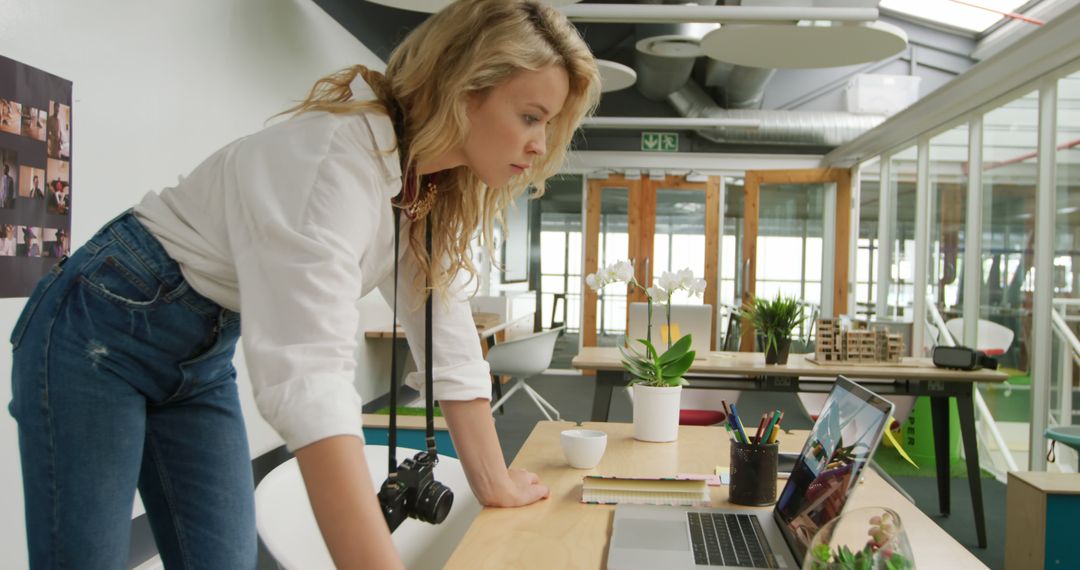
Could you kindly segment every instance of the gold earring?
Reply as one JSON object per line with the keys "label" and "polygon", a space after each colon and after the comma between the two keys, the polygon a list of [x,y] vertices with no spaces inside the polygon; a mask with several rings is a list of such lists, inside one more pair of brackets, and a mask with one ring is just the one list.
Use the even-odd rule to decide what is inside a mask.
{"label": "gold earring", "polygon": [[426,190],[423,195],[417,198],[407,209],[407,213],[410,219],[417,220],[427,216],[433,206],[438,189],[435,183],[429,181],[426,185]]}

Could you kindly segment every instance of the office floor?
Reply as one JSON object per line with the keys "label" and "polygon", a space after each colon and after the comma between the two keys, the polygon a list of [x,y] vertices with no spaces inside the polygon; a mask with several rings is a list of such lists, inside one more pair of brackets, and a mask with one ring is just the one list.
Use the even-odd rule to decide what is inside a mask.
{"label": "office floor", "polygon": [[[897,481],[915,501],[917,506],[990,568],[995,570],[1004,568],[1005,516],[1005,485],[993,479],[982,479],[989,548],[979,549],[976,544],[974,521],[966,478],[957,478],[952,478],[952,514],[945,518],[938,514],[937,486],[935,477],[896,477]],[[592,385],[589,379],[578,376],[535,376],[528,383],[558,409],[564,420],[585,421],[589,419],[592,400]],[[522,446],[536,422],[544,419],[540,411],[525,394],[520,392],[505,404],[505,414],[495,414],[496,426],[505,456],[509,462]],[[612,399],[610,422],[630,422],[632,418],[630,400],[617,390]],[[578,341],[573,335],[564,335],[557,345],[552,367],[563,365],[567,368]],[[953,473],[963,473],[962,469],[953,469]]]}

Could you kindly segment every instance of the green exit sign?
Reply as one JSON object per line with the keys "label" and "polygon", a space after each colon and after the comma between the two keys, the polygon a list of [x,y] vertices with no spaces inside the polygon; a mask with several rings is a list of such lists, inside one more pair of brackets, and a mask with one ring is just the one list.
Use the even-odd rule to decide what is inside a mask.
{"label": "green exit sign", "polygon": [[679,144],[679,137],[678,133],[661,132],[643,132],[641,135],[641,150],[653,152],[677,152]]}

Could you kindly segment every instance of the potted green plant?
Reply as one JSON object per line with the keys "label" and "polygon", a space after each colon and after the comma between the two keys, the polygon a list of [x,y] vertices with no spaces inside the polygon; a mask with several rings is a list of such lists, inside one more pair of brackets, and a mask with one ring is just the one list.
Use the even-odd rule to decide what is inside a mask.
{"label": "potted green plant", "polygon": [[683,376],[693,363],[696,353],[690,349],[693,335],[685,335],[673,343],[669,335],[666,350],[661,354],[652,341],[651,330],[654,301],[666,303],[669,332],[671,295],[677,290],[686,290],[695,295],[704,293],[705,280],[693,278],[692,271],[685,269],[677,273],[666,272],[659,278],[657,286],[645,288],[633,277],[633,267],[629,262],[619,261],[585,277],[587,285],[598,291],[610,283],[622,282],[646,292],[648,300],[648,321],[645,339],[637,339],[626,347],[620,346],[623,367],[630,376],[634,399],[633,418],[635,439],[654,442],[667,442],[677,440],[681,388],[687,383]]}
{"label": "potted green plant", "polygon": [[766,364],[786,364],[790,348],[792,331],[804,320],[803,308],[795,298],[778,295],[772,301],[755,297],[751,303],[744,305],[740,312],[745,322],[749,322],[755,329],[765,355]]}

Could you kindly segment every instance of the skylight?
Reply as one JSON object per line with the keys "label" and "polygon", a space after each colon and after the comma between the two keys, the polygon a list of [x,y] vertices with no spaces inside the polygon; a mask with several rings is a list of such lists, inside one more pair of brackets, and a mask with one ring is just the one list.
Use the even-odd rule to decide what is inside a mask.
{"label": "skylight", "polygon": [[970,31],[981,32],[1000,21],[1005,17],[1002,13],[1014,12],[1021,6],[1025,4],[1027,0],[963,0],[959,2],[951,0],[883,0],[879,3],[881,8]]}

